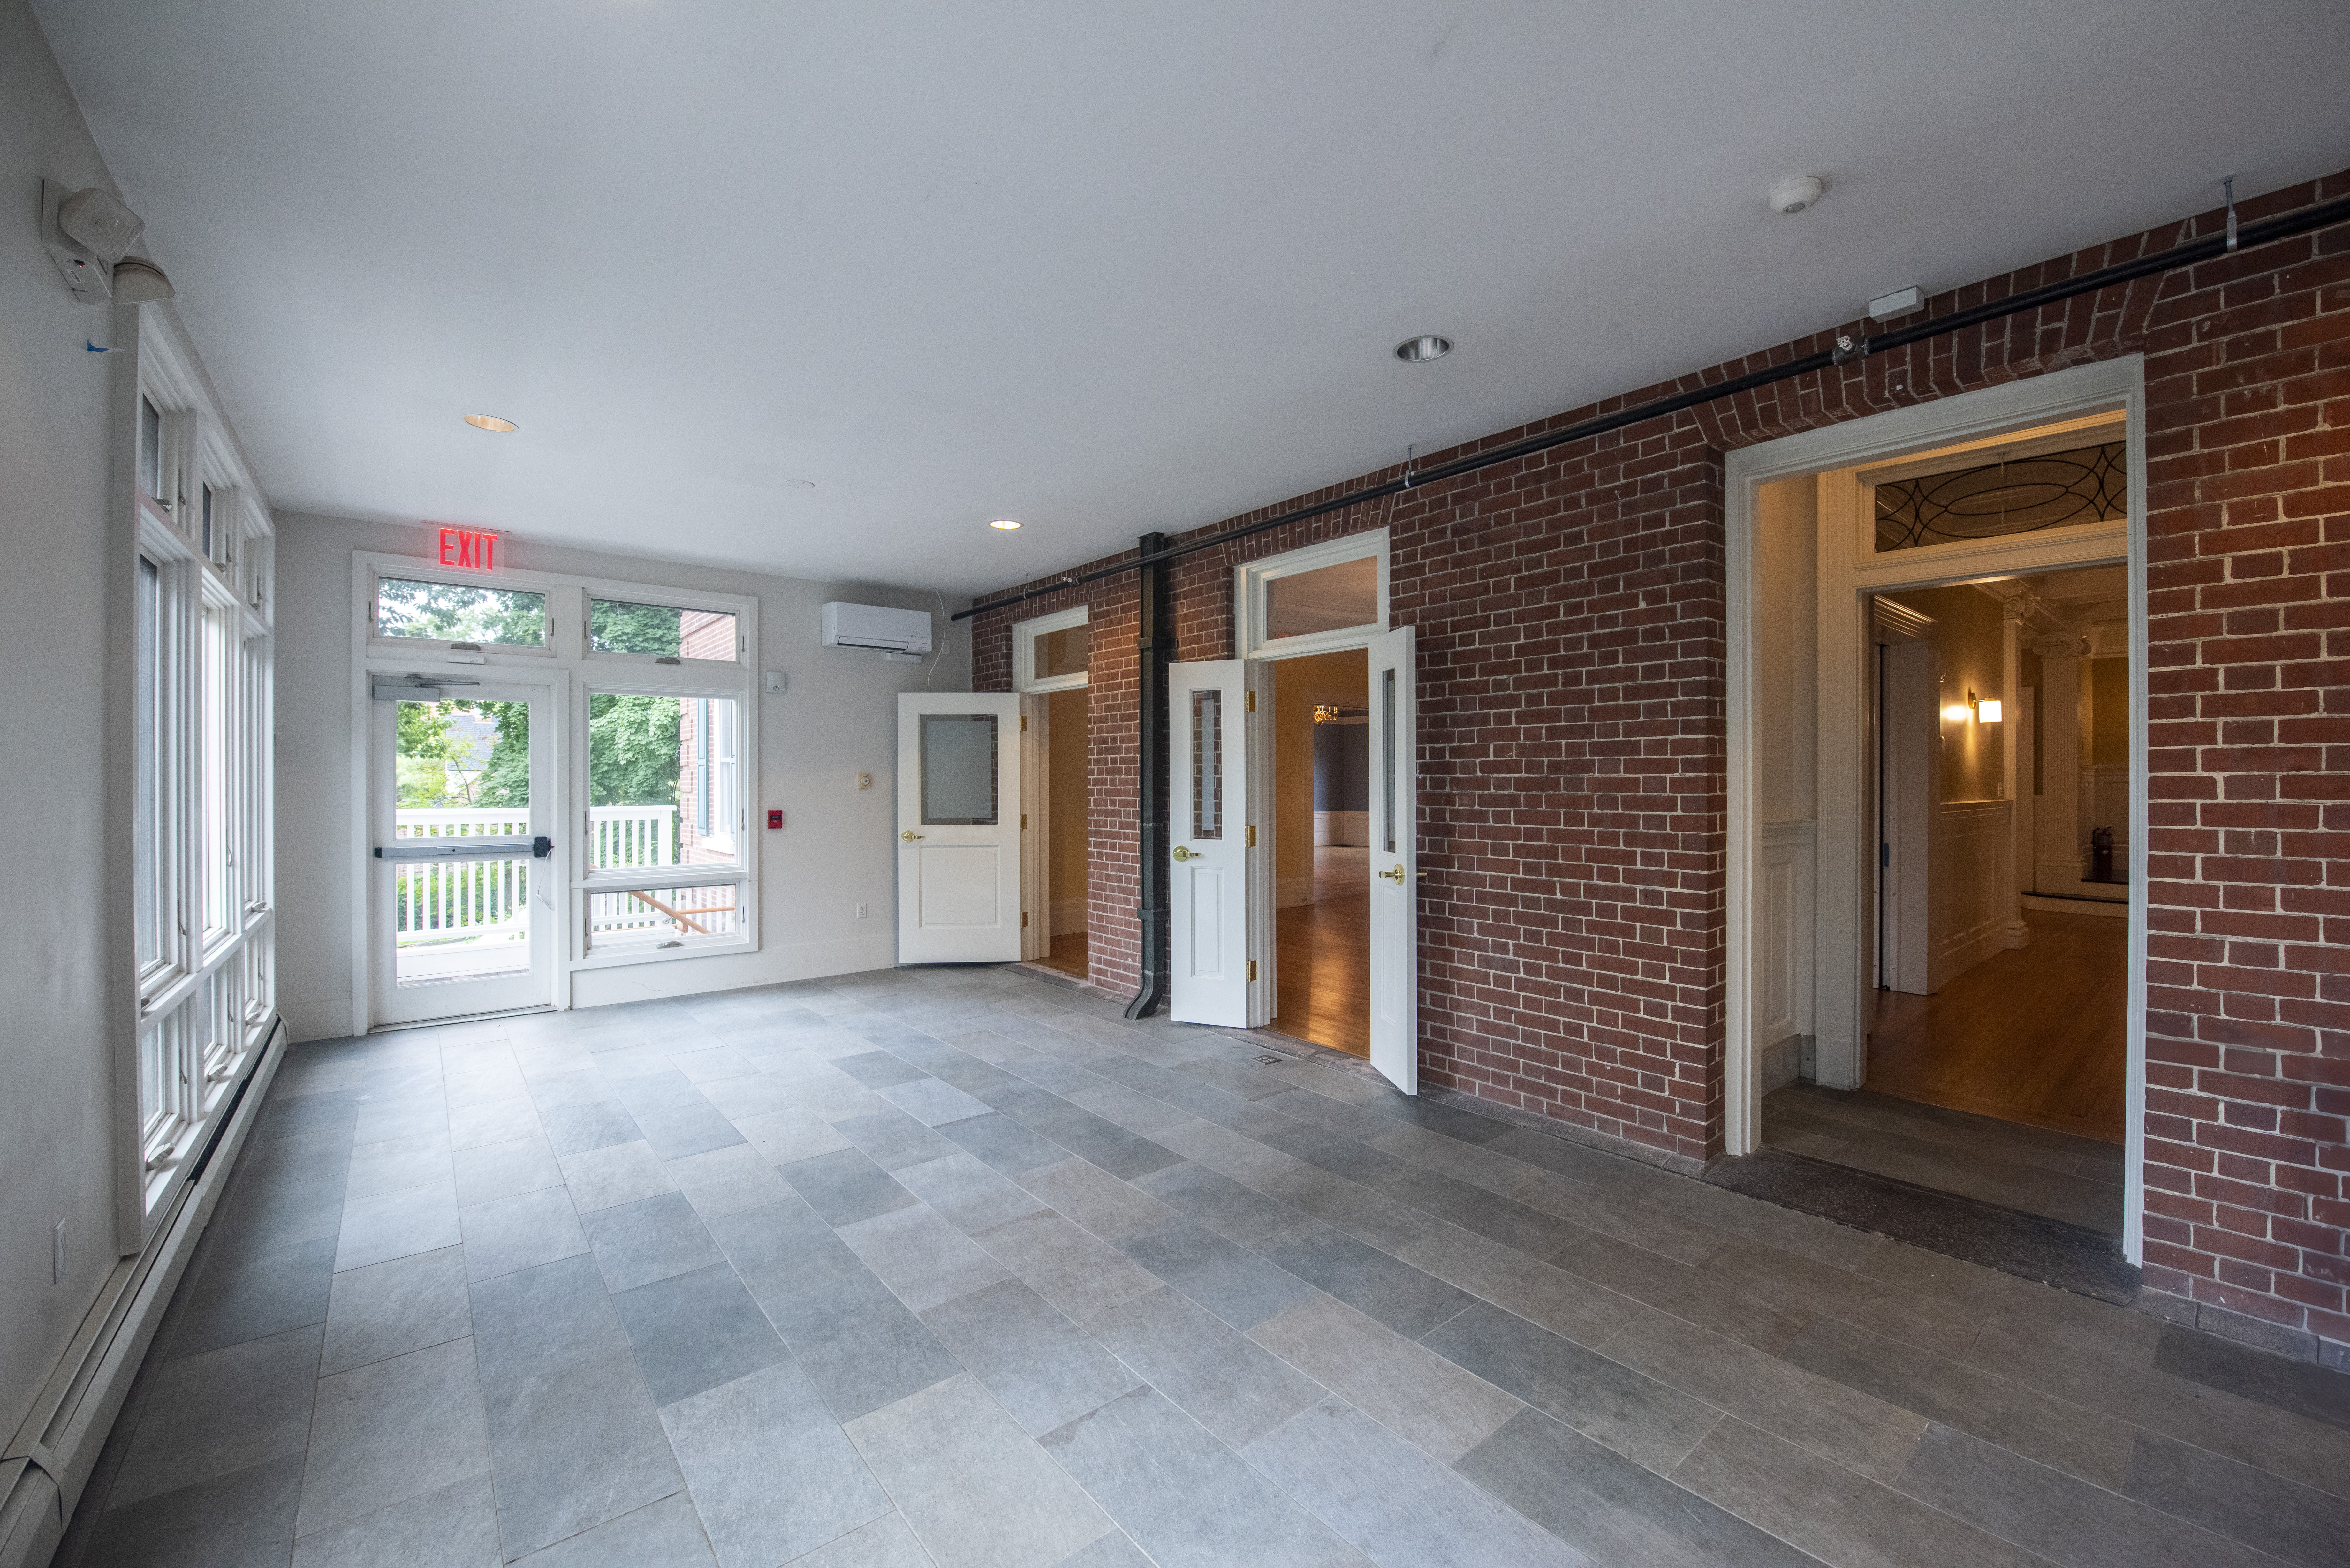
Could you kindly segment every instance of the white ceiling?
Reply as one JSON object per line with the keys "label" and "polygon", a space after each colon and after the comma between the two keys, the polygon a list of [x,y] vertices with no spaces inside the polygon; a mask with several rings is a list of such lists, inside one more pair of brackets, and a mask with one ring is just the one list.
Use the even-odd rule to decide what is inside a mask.
{"label": "white ceiling", "polygon": [[[370,518],[451,520],[621,551],[972,592],[1119,548],[1145,529],[1191,527],[1379,465],[1854,317],[1871,294],[1914,282],[1929,292],[2209,207],[2226,171],[2252,193],[2350,164],[2342,84],[2350,71],[2350,6],[2340,0],[1865,0],[1552,3],[777,4],[777,0],[418,0],[344,5],[305,0],[36,0],[36,7],[278,506]],[[1765,188],[1804,171],[1829,181],[1825,200],[1800,218],[1767,213]],[[1406,368],[1388,349],[1421,331],[1457,338],[1451,358]],[[459,422],[473,410],[518,420],[519,435],[487,436]]]}

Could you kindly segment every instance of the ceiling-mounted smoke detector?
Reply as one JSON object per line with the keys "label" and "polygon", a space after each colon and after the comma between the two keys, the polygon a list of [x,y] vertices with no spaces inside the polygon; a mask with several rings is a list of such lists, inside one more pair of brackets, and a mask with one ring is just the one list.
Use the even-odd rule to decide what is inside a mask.
{"label": "ceiling-mounted smoke detector", "polygon": [[1444,357],[1455,347],[1450,338],[1436,335],[1423,335],[1408,339],[1397,345],[1393,351],[1396,358],[1407,363],[1424,363]]}
{"label": "ceiling-mounted smoke detector", "polygon": [[1773,212],[1791,215],[1804,212],[1817,202],[1825,191],[1825,182],[1816,176],[1804,175],[1783,180],[1771,187],[1767,194],[1767,202]]}

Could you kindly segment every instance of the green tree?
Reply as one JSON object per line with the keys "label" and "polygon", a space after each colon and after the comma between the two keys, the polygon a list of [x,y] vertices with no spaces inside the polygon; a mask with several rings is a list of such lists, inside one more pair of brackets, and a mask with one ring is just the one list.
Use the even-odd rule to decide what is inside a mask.
{"label": "green tree", "polygon": [[494,738],[488,756],[473,784],[473,805],[504,808],[524,807],[529,805],[529,709],[526,701],[482,701],[455,704],[488,715],[494,723]]}
{"label": "green tree", "polygon": [[637,694],[597,693],[590,696],[589,747],[591,805],[676,805],[678,795],[681,712],[680,699]]}
{"label": "green tree", "polygon": [[675,656],[681,654],[682,612],[670,607],[598,600],[592,603],[590,625],[591,647],[594,651]]}
{"label": "green tree", "polygon": [[494,644],[535,646],[544,642],[546,607],[543,594],[472,586],[440,584],[388,578],[380,579],[377,623],[380,635],[444,640],[466,640]]}
{"label": "green tree", "polygon": [[408,808],[434,808],[449,805],[448,789],[450,767],[456,759],[457,742],[441,704],[403,701],[396,705],[396,750],[397,805]]}

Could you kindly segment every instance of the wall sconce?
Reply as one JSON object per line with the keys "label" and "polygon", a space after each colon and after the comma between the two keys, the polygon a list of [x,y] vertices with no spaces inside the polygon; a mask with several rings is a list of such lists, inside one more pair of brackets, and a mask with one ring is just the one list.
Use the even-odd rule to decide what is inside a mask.
{"label": "wall sconce", "polygon": [[1335,722],[1341,717],[1341,710],[1335,706],[1316,704],[1313,709],[1313,722],[1317,724]]}
{"label": "wall sconce", "polygon": [[1970,688],[1968,694],[1969,704],[1973,710],[1976,722],[1982,724],[1995,724],[2002,722],[2002,704],[2000,699],[1980,699]]}

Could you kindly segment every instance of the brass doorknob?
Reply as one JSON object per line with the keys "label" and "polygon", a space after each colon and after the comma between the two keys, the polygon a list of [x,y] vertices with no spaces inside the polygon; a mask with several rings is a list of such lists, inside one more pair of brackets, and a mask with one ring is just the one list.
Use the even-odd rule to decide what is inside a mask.
{"label": "brass doorknob", "polygon": [[1401,886],[1407,879],[1407,875],[1404,867],[1399,864],[1389,870],[1377,873],[1379,877],[1391,880]]}
{"label": "brass doorknob", "polygon": [[900,835],[901,841],[910,843],[924,837],[925,836],[909,830],[903,830]]}
{"label": "brass doorknob", "polygon": [[1171,857],[1178,862],[1183,862],[1193,858],[1203,857],[1185,846],[1177,846],[1171,852]]}

